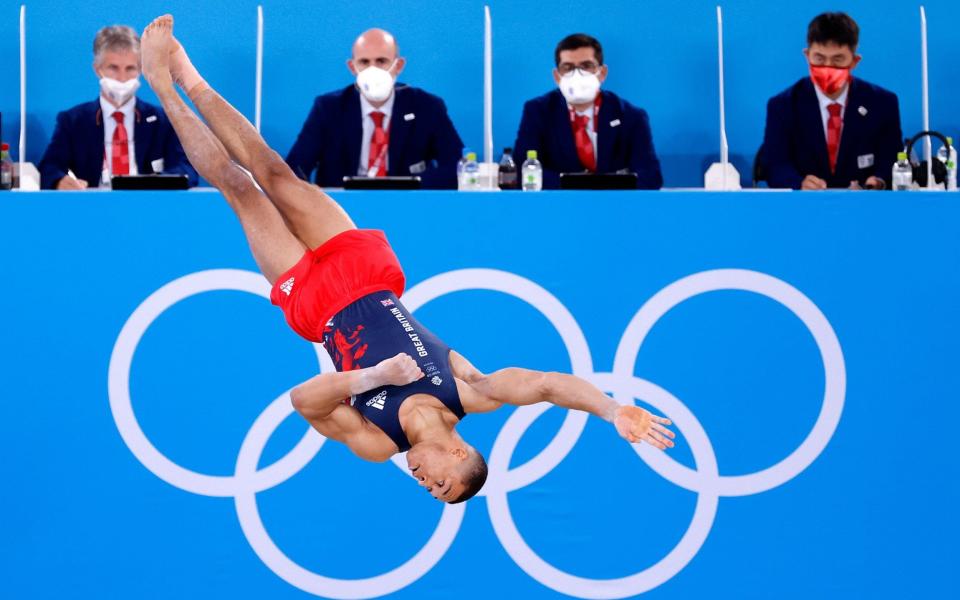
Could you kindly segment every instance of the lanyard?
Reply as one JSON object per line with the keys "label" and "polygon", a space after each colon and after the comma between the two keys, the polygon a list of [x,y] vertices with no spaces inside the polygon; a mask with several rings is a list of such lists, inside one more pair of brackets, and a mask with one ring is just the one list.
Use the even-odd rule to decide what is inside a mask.
{"label": "lanyard", "polygon": [[[594,101],[593,114],[593,122],[592,120],[594,134],[597,130],[598,117],[602,101],[602,96],[599,91]],[[568,105],[568,109],[571,126],[575,128],[576,120],[576,112],[573,107]]]}

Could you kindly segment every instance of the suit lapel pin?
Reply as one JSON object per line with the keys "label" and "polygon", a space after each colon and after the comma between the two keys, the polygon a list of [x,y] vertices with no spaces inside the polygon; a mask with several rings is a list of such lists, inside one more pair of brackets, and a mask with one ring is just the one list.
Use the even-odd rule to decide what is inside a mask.
{"label": "suit lapel pin", "polygon": [[611,128],[619,126],[621,123],[620,119],[615,119],[611,121],[610,122],[609,124]]}
{"label": "suit lapel pin", "polygon": [[155,115],[151,115],[145,118],[147,123],[151,123],[157,120],[157,116]]}
{"label": "suit lapel pin", "polygon": [[861,116],[866,116],[868,112],[868,110],[863,106],[859,106],[858,111]]}
{"label": "suit lapel pin", "polygon": [[411,121],[415,119],[415,114],[413,113],[408,113],[403,116],[405,121]]}

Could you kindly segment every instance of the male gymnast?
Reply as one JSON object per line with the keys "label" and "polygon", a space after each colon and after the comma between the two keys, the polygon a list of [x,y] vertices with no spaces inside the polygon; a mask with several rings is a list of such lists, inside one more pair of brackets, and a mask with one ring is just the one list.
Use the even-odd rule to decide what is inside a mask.
{"label": "male gymnast", "polygon": [[[573,375],[507,368],[486,376],[420,324],[399,301],[406,281],[398,261],[382,231],[357,229],[343,209],[319,188],[296,177],[279,154],[270,149],[252,125],[205,82],[173,35],[173,18],[167,14],[154,20],[143,32],[141,43],[142,72],[162,104],[193,166],[205,179],[220,190],[240,220],[256,263],[272,286],[271,302],[281,308],[291,328],[310,341],[323,343],[338,371],[317,375],[290,391],[294,408],[322,435],[346,444],[359,458],[380,462],[403,451],[412,475],[434,498],[451,503],[466,501],[478,492],[487,478],[485,459],[457,433],[456,426],[466,414],[488,412],[507,404],[520,406],[543,402],[591,413],[613,424],[620,435],[631,443],[646,442],[660,449],[674,446],[670,422],[636,406],[622,406],[589,383]],[[177,93],[174,83],[181,87],[207,123],[202,122]]]}

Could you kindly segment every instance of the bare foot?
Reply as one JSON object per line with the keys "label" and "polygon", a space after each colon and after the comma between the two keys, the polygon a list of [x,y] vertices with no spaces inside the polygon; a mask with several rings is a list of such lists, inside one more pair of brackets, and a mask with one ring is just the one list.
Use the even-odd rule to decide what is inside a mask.
{"label": "bare foot", "polygon": [[167,86],[173,83],[169,68],[170,58],[170,46],[172,38],[173,17],[168,14],[157,18],[146,27],[141,37],[141,58],[143,75],[154,91],[158,91],[158,87]]}
{"label": "bare foot", "polygon": [[416,361],[412,357],[405,353],[401,353],[393,357],[380,362],[373,368],[377,382],[376,387],[388,385],[402,386],[418,380],[424,376]]}
{"label": "bare foot", "polygon": [[170,73],[174,81],[178,85],[191,97],[199,90],[206,87],[206,83],[190,60],[185,50],[176,38],[171,35],[171,41],[169,63],[169,67]]}

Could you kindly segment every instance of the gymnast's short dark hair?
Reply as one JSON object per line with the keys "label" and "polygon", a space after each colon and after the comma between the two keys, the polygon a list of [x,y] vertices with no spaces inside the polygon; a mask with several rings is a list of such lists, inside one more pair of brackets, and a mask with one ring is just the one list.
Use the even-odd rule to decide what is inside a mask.
{"label": "gymnast's short dark hair", "polygon": [[449,501],[449,504],[457,504],[468,500],[477,494],[483,486],[488,476],[488,468],[484,458],[480,453],[473,448],[470,448],[468,456],[462,467],[462,480],[465,486],[464,492],[456,499]]}
{"label": "gymnast's short dark hair", "polygon": [[604,65],[602,47],[599,41],[595,38],[587,34],[581,33],[576,33],[567,36],[560,41],[556,47],[555,52],[555,66],[559,66],[560,62],[560,53],[563,51],[574,50],[585,47],[589,47],[593,48],[598,65]]}
{"label": "gymnast's short dark hair", "polygon": [[856,22],[848,15],[842,12],[827,12],[819,15],[812,20],[808,26],[807,39],[808,47],[814,43],[825,44],[833,43],[839,46],[847,46],[854,52],[859,44],[859,28]]}

